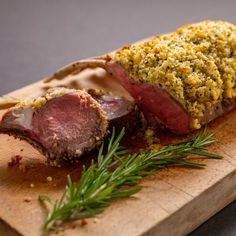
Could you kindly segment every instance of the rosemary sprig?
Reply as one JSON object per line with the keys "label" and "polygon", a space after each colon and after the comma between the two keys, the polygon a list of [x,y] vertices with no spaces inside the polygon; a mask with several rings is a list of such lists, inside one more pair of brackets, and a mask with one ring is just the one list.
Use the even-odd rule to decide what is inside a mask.
{"label": "rosemary sprig", "polygon": [[53,230],[58,229],[58,222],[62,222],[91,217],[102,212],[109,204],[111,200],[117,198],[128,197],[140,191],[141,187],[136,185],[138,181],[144,176],[152,174],[154,170],[174,165],[178,165],[192,167],[202,167],[206,164],[193,162],[188,157],[189,154],[194,154],[202,157],[219,159],[223,156],[206,152],[207,146],[215,142],[212,134],[203,134],[195,137],[188,141],[178,143],[167,146],[156,152],[144,151],[132,154],[129,150],[121,146],[120,143],[125,133],[123,129],[115,139],[115,131],[113,128],[105,154],[104,153],[104,142],[101,146],[98,155],[97,164],[92,160],[91,165],[86,169],[84,165],[80,179],[76,184],[72,183],[70,176],[67,177],[68,181],[63,194],[59,201],[53,201],[47,196],[39,196],[39,200],[50,202],[52,209],[48,216],[44,225],[44,230]]}

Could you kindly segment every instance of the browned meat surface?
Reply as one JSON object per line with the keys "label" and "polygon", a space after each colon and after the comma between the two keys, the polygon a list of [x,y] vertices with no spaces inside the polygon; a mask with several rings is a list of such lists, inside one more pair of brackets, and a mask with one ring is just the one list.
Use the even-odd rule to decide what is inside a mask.
{"label": "browned meat surface", "polygon": [[0,132],[7,133],[19,137],[28,141],[36,147],[48,157],[48,160],[52,165],[63,159],[73,159],[82,155],[83,153],[91,150],[100,144],[107,131],[108,122],[105,114],[98,103],[88,94],[86,92],[73,90],[62,89],[53,92],[46,95],[46,100],[40,98],[30,104],[30,103],[20,104],[15,107],[10,109],[4,116],[0,125]]}

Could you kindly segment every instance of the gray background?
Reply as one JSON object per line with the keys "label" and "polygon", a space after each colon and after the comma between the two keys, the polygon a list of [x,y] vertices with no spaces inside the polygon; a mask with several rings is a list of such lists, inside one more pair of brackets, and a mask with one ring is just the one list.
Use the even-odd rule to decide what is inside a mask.
{"label": "gray background", "polygon": [[[165,1],[143,0],[134,1],[128,0],[111,1],[101,0],[63,0],[38,1],[28,0],[0,0],[0,95],[6,93],[43,78],[49,75],[62,66],[72,61],[105,53],[117,48],[125,44],[133,42],[152,35],[173,31],[175,28],[187,23],[196,22],[205,19],[224,19],[236,24],[236,0],[197,0],[193,1],[189,0],[182,1],[166,0]],[[191,236],[210,235],[236,235],[236,201],[228,206],[192,233]],[[177,225],[169,227],[179,227]]]}

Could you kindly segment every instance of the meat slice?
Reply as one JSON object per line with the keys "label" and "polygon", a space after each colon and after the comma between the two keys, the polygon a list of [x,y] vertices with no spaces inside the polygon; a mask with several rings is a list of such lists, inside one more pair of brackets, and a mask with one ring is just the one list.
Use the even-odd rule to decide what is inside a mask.
{"label": "meat slice", "polygon": [[174,33],[158,36],[150,40],[134,45],[127,46],[116,52],[111,56],[111,60],[108,64],[108,69],[121,83],[134,98],[139,105],[146,111],[154,116],[157,121],[159,121],[175,133],[182,134],[188,133],[194,129],[198,129],[205,124],[235,107],[236,99],[236,53],[232,53],[236,51],[236,26],[227,22],[219,21],[204,21],[200,23],[184,26],[178,29]]}
{"label": "meat slice", "polygon": [[15,107],[10,109],[3,117],[0,126],[0,132],[9,134],[26,140],[48,157],[48,162],[52,165],[57,165],[62,159],[67,160],[72,160],[77,157],[80,157],[83,153],[91,150],[100,144],[107,131],[108,124],[106,115],[99,104],[87,93],[83,91],[62,88],[50,92],[43,97],[41,97],[30,103],[20,103]]}
{"label": "meat slice", "polygon": [[125,126],[126,133],[131,132],[140,125],[141,125],[141,116],[140,111],[138,107],[134,101],[131,101],[123,97],[119,96],[115,96],[108,93],[105,93],[91,89],[91,90],[88,91],[91,95],[100,105],[102,109],[105,113],[107,117],[109,124],[109,128],[115,127],[117,131],[118,130],[121,130],[123,126],[124,128]]}
{"label": "meat slice", "polygon": [[143,112],[148,121],[152,122],[151,125],[155,126],[155,123],[162,124],[174,132],[180,134],[182,134],[190,132],[190,119],[188,114],[184,108],[164,89],[147,83],[143,83],[137,82],[131,79],[125,70],[122,66],[112,61],[108,63],[108,70],[113,76],[119,80],[121,84],[129,93],[135,100],[137,104],[139,104],[140,108]]}
{"label": "meat slice", "polygon": [[[192,118],[185,108],[166,90],[157,86],[153,85],[149,83],[142,83],[131,79],[124,68],[120,65],[112,61],[108,63],[107,70],[116,78],[120,81],[121,85],[126,89],[139,105],[145,116],[150,123],[154,126],[158,124],[164,125],[168,129],[177,134],[186,134],[190,132],[195,129],[192,122]],[[211,105],[209,108],[205,109],[204,114],[199,120],[200,125],[208,124],[209,122],[226,113],[230,111],[236,107],[236,98],[231,98],[229,99],[224,99],[221,101]]]}

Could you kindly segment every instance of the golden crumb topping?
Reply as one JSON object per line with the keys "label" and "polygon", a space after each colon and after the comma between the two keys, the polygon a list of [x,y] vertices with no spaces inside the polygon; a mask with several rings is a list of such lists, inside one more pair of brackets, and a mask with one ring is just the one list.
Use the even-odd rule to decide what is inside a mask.
{"label": "golden crumb topping", "polygon": [[46,102],[56,97],[69,93],[76,93],[77,91],[78,90],[70,89],[72,90],[63,87],[59,87],[57,88],[53,88],[48,90],[46,94],[43,96],[41,96],[33,100],[26,101],[22,101],[17,104],[17,107],[21,107],[30,106],[35,108],[39,108],[43,106]]}
{"label": "golden crumb topping", "polygon": [[224,99],[232,98],[236,98],[236,75],[236,26],[227,22],[219,21],[204,21],[199,23],[182,27],[178,29],[174,33],[157,36],[153,39],[146,42],[135,44],[124,48],[112,55],[112,59],[122,65],[128,72],[131,78],[135,80],[149,82],[165,89],[182,104],[189,113],[192,119],[192,124],[194,128],[200,128],[200,121],[207,109],[211,108]]}
{"label": "golden crumb topping", "polygon": [[54,98],[62,96],[67,94],[80,96],[80,100],[81,104],[85,103],[86,104],[88,100],[89,99],[93,100],[93,103],[89,105],[91,106],[89,107],[94,107],[92,108],[96,109],[101,106],[84,90],[69,89],[67,88],[61,87],[57,87],[55,88],[49,89],[46,94],[35,99],[34,100],[24,101],[19,102],[16,106],[19,107],[23,107],[28,106],[36,108],[38,108],[42,107],[45,103]]}

